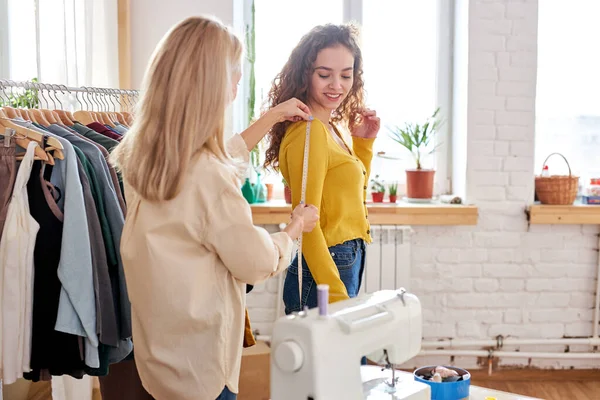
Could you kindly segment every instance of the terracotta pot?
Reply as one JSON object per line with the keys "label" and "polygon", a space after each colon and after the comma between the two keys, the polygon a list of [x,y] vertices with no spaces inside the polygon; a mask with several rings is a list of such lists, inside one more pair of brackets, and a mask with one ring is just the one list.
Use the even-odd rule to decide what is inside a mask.
{"label": "terracotta pot", "polygon": [[396,203],[397,199],[397,195],[389,195],[389,199],[390,203]]}
{"label": "terracotta pot", "polygon": [[273,197],[274,184],[270,183],[266,183],[265,185],[267,190],[267,201],[271,201]]}
{"label": "terracotta pot", "polygon": [[373,192],[372,195],[373,202],[378,203],[384,202],[383,201],[385,192]]}
{"label": "terracotta pot", "polygon": [[291,190],[288,186],[285,186],[284,189],[284,194],[285,200],[287,204],[291,204],[292,203],[292,199]]}
{"label": "terracotta pot", "polygon": [[433,194],[433,187],[435,170],[427,170],[423,169],[421,170],[406,170],[407,194],[407,199],[431,199]]}

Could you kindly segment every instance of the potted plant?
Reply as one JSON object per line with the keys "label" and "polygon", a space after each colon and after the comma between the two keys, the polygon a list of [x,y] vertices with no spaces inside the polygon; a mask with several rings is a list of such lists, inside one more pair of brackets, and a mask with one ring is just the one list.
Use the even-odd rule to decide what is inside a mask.
{"label": "potted plant", "polygon": [[282,178],[282,182],[284,186],[284,197],[287,205],[288,204],[292,204],[292,199],[291,190],[288,185],[285,179],[286,178]]}
{"label": "potted plant", "polygon": [[397,197],[397,190],[398,184],[395,182],[388,186],[389,199],[390,203],[396,203]]}
{"label": "potted plant", "polygon": [[375,176],[371,181],[371,186],[372,198],[374,203],[379,203],[383,202],[384,197],[385,193],[385,188],[384,184],[382,180],[380,180],[379,175],[375,175]]}
{"label": "potted plant", "polygon": [[440,144],[434,145],[433,139],[442,121],[438,118],[439,108],[437,108],[433,114],[422,125],[417,123],[406,123],[403,128],[397,127],[390,129],[391,135],[389,137],[411,153],[416,163],[416,168],[406,170],[407,197],[409,201],[413,199],[419,200],[426,199],[431,199],[433,194],[433,187],[435,170],[431,169],[423,169],[421,162],[423,156],[431,154],[438,148]]}

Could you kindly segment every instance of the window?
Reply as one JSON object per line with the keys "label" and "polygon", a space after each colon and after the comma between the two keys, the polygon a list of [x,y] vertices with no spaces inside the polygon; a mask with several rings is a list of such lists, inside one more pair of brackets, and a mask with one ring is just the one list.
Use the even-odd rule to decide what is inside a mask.
{"label": "window", "polygon": [[118,87],[118,59],[115,55],[118,46],[117,29],[117,0],[102,1],[78,0],[0,0],[0,78],[16,81],[29,81],[33,78],[38,78],[39,82],[72,86]]}
{"label": "window", "polygon": [[[368,107],[375,109],[382,120],[382,126],[375,147],[376,152],[382,151],[394,158],[401,156],[401,160],[392,160],[376,156],[373,160],[371,177],[378,173],[386,182],[398,181],[400,193],[405,181],[404,169],[414,168],[414,162],[410,155],[389,138],[389,127],[401,126],[406,122],[420,122],[432,114],[437,106],[449,111],[448,96],[450,88],[449,74],[451,41],[449,31],[452,14],[446,1],[430,1],[408,2],[393,0],[310,0],[302,2],[301,7],[295,8],[292,15],[281,7],[278,0],[255,0],[256,52],[255,72],[256,78],[256,113],[266,100],[273,80],[302,36],[316,25],[327,23],[342,23],[351,19],[360,25]],[[448,190],[447,177],[447,162],[448,142],[445,129],[440,136],[440,142],[444,143],[435,154],[424,160],[424,168],[436,168],[436,193],[442,193]],[[444,49],[443,54],[437,49]]]}
{"label": "window", "polygon": [[[580,176],[580,184],[588,184],[590,178],[600,177],[600,101],[597,96],[600,91],[600,54],[593,49],[597,48],[597,39],[600,35],[600,26],[597,22],[597,17],[600,13],[600,2],[593,0],[575,0],[567,2],[539,2],[536,114],[535,173],[539,175],[546,157],[555,151],[564,155],[570,164],[573,174]],[[569,174],[566,165],[560,157],[551,157],[548,162],[550,174]]]}
{"label": "window", "polygon": [[259,108],[266,100],[273,80],[287,60],[291,52],[304,34],[317,25],[329,23],[339,24],[343,22],[343,0],[306,0],[298,3],[299,7],[293,8],[293,16],[281,6],[281,0],[255,0],[256,14],[256,60],[255,64],[256,84],[256,103]]}

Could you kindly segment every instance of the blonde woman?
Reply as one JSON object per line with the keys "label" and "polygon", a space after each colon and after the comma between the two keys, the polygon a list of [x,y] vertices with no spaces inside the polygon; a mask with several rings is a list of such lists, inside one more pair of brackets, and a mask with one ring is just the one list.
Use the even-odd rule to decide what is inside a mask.
{"label": "blonde woman", "polygon": [[[290,223],[283,232],[270,235],[264,230],[253,225],[251,211],[240,191],[239,166],[248,160],[249,151],[277,121],[309,119],[309,109],[295,98],[268,112],[246,131],[224,143],[225,108],[235,98],[240,77],[242,46],[238,38],[217,20],[196,16],[181,22],[168,33],[156,49],[146,73],[143,94],[135,123],[111,156],[123,174],[128,211],[121,241],[121,251],[131,305],[135,359],[144,388],[157,400],[235,399],[238,387],[245,316],[245,286],[263,280],[280,272],[289,264],[293,240],[316,225],[318,218],[315,206],[299,206],[294,209]],[[239,155],[243,161],[232,158]]]}

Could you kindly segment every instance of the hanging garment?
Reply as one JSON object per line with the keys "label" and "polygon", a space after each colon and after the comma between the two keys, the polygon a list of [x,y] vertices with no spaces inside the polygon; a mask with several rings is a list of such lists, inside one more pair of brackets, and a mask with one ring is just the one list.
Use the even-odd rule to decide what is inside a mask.
{"label": "hanging garment", "polygon": [[93,382],[91,377],[87,376],[82,377],[82,379],[75,379],[66,375],[61,376],[56,376],[52,378],[52,400],[92,400],[93,386]]}
{"label": "hanging garment", "polygon": [[66,374],[80,377],[84,368],[84,363],[80,348],[80,337],[78,336],[58,331],[54,329],[58,311],[62,285],[57,273],[60,264],[62,249],[63,225],[64,216],[51,196],[42,177],[41,162],[34,162],[31,177],[27,186],[29,199],[30,212],[40,226],[35,244],[34,257],[33,315],[31,361],[32,372],[25,374],[26,378],[35,381],[40,380],[46,368],[52,376]]}
{"label": "hanging garment", "polygon": [[120,124],[115,124],[115,127],[111,129],[114,130],[118,134],[122,136],[126,134],[128,130],[127,128]]}
{"label": "hanging garment", "polygon": [[78,167],[80,180],[82,184],[91,243],[94,281],[94,289],[96,301],[96,317],[97,331],[100,342],[106,344],[113,346],[117,346],[119,341],[116,312],[113,296],[110,277],[103,236],[97,209],[92,191],[95,190],[91,186],[83,163],[89,164],[86,157],[79,149],[75,147],[78,158]]}
{"label": "hanging garment", "polygon": [[124,215],[120,206],[116,193],[119,190],[113,186],[108,165],[101,151],[92,142],[56,125],[53,125],[47,128],[81,149],[88,159],[95,170],[106,208],[106,214],[111,232],[111,238],[115,247],[118,267],[120,290],[120,324],[121,338],[123,339],[131,337],[131,314],[130,307],[124,275],[122,271],[122,265],[120,253],[120,241],[124,223]]}
{"label": "hanging garment", "polygon": [[[101,146],[69,129],[54,124],[47,127],[48,130],[65,139],[81,150],[92,166],[98,182],[105,208],[106,216],[110,230],[110,237],[105,237],[105,241],[112,241],[115,251],[116,263],[113,267],[109,266],[109,273],[111,277],[111,281],[116,283],[114,294],[114,304],[118,306],[117,312],[119,319],[118,324],[120,336],[120,340],[117,346],[99,345],[96,353],[98,357],[98,365],[93,367],[87,363],[90,368],[86,368],[86,374],[102,376],[108,374],[108,364],[119,362],[128,356],[132,352],[131,331],[131,308],[128,297],[126,284],[119,251],[120,238],[124,221],[122,210],[117,199],[116,193],[120,192],[118,186],[113,186],[110,171],[104,154],[105,150]],[[61,321],[69,321],[62,318],[60,307],[57,322],[57,330]],[[86,343],[86,357],[88,347]]]}
{"label": "hanging garment", "polygon": [[79,177],[76,152],[69,141],[46,130],[37,128],[22,120],[15,119],[14,122],[44,134],[53,136],[62,144],[65,156],[64,160],[55,160],[56,164],[52,176],[52,182],[57,186],[63,188],[64,195],[58,203],[64,213],[64,231],[62,237],[62,249],[58,274],[61,284],[60,304],[55,329],[62,332],[85,337],[85,359],[88,366],[95,368],[99,367],[98,340],[96,329],[96,313],[93,280],[93,271],[88,222],[86,216],[83,190]]}
{"label": "hanging garment", "polygon": [[[85,126],[78,123],[75,123],[71,128],[84,138],[96,144],[99,148],[108,164],[108,158],[109,154],[118,144],[118,142],[104,136]],[[124,190],[121,176],[115,170],[109,163],[109,170],[114,187],[120,189],[115,191],[124,214],[126,214],[126,209],[124,197]]]}
{"label": "hanging garment", "polygon": [[119,134],[112,129],[107,127],[106,126],[96,122],[94,122],[87,125],[87,126],[100,134],[106,137],[116,141],[120,141],[122,138]]}
{"label": "hanging garment", "polygon": [[12,141],[7,147],[3,142],[0,146],[0,239],[3,230],[9,203],[12,194],[15,181],[17,168],[16,165],[16,146],[14,141]]}
{"label": "hanging garment", "polygon": [[23,372],[29,370],[29,359],[25,357],[30,353],[30,338],[29,334],[32,320],[31,307],[33,276],[34,248],[39,227],[38,223],[30,214],[30,208],[28,200],[27,183],[29,179],[34,159],[34,153],[37,143],[31,142],[20,165],[16,178],[13,193],[8,208],[7,215],[0,244],[0,295],[2,299],[1,307],[0,354],[3,384],[10,384],[23,376]]}
{"label": "hanging garment", "polygon": [[[78,132],[84,136],[103,146],[109,153],[118,145],[118,141],[104,135],[88,126],[83,125],[76,122],[72,128],[72,129]],[[101,127],[103,125],[97,124]]]}

